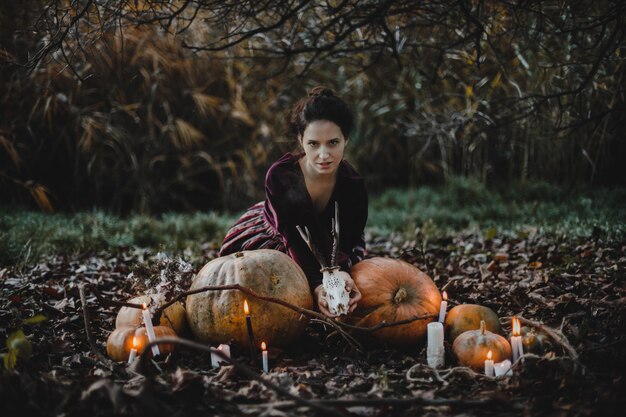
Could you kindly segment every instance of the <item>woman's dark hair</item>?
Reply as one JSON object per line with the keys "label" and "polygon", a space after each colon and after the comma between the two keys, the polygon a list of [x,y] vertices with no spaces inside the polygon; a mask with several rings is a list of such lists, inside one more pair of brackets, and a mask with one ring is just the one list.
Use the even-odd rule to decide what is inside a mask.
{"label": "woman's dark hair", "polygon": [[332,90],[323,86],[319,86],[312,89],[307,97],[302,99],[296,103],[292,110],[290,120],[290,126],[292,130],[297,136],[301,136],[309,123],[318,120],[326,120],[334,122],[341,130],[346,140],[349,136],[353,127],[353,117],[351,111],[342,99],[336,96]]}

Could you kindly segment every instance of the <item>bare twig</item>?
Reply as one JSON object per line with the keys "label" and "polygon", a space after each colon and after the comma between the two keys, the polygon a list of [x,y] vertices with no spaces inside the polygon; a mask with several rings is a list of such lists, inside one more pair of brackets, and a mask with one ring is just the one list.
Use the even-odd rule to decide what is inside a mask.
{"label": "bare twig", "polygon": [[359,331],[364,332],[372,332],[384,328],[397,326],[411,323],[415,321],[421,320],[425,320],[438,317],[438,314],[429,314],[421,316],[414,316],[407,319],[401,320],[394,322],[388,323],[383,321],[371,327],[364,327],[356,325],[351,325],[347,323],[341,323],[341,326],[351,330]]}
{"label": "bare twig", "polygon": [[166,308],[185,297],[190,295],[207,291],[239,290],[257,299],[274,303],[281,305],[308,317],[317,319],[322,322],[331,326],[349,338],[354,340],[351,336],[344,331],[343,328],[356,331],[371,332],[384,328],[407,324],[419,320],[425,320],[436,317],[438,315],[431,314],[420,316],[416,316],[395,322],[387,323],[383,321],[371,327],[364,327],[350,324],[340,321],[336,321],[318,312],[297,306],[283,300],[272,297],[259,295],[250,289],[236,284],[231,285],[207,286],[183,292],[172,299],[155,310],[155,317],[162,313]]}
{"label": "bare twig", "polygon": [[206,353],[212,353],[220,357],[221,360],[226,362],[233,366],[236,370],[248,377],[257,381],[281,395],[291,399],[296,403],[320,411],[324,415],[345,416],[345,414],[318,401],[310,401],[295,395],[259,375],[259,374],[248,367],[232,359],[219,350],[213,349],[209,346],[191,341],[186,339],[170,337],[158,338],[147,344],[140,355],[138,370],[146,377],[151,378],[153,374],[147,366],[148,360],[152,346],[160,343],[180,345],[189,348],[199,350]]}
{"label": "bare twig", "polygon": [[333,238],[333,242],[331,260],[331,267],[338,266],[337,259],[337,254],[340,237],[339,211],[338,203],[339,202],[335,201],[335,216],[332,220],[332,228],[331,233]]}
{"label": "bare twig", "polygon": [[127,307],[140,309],[144,308],[142,304],[124,302],[122,301],[118,301],[109,299],[103,296],[96,287],[90,284],[85,284],[94,294],[100,303],[105,306],[123,307]]}
{"label": "bare twig", "polygon": [[[347,342],[353,345],[357,346],[358,349],[362,350],[362,346],[353,336],[346,332],[339,331],[335,331],[328,334],[327,339],[332,337],[336,334],[338,334],[344,338]],[[323,324],[329,324],[325,321],[323,321],[314,318],[310,320],[313,322],[317,322]]]}
{"label": "bare twig", "polygon": [[466,277],[460,276],[462,277],[455,277],[449,278],[448,282],[441,288],[441,291],[443,291],[447,289],[449,285],[451,285],[453,282],[461,280],[465,278]]}
{"label": "bare twig", "polygon": [[249,289],[238,284],[231,285],[207,286],[183,292],[178,295],[168,302],[156,309],[154,317],[158,317],[162,311],[177,301],[187,296],[207,291],[237,290],[245,293],[257,299],[281,305],[305,316],[315,318],[331,326],[344,335],[347,340],[349,340],[358,347],[362,349],[360,343],[342,329],[343,323],[335,321],[325,315],[312,310],[296,306],[283,300],[273,297],[260,295]]}
{"label": "bare twig", "polygon": [[90,317],[88,312],[88,308],[86,300],[85,288],[86,284],[80,284],[79,287],[79,291],[83,313],[84,323],[86,335],[92,352],[99,360],[107,364],[110,364],[110,361],[101,353],[96,344],[90,329]]}
{"label": "bare twig", "polygon": [[310,233],[306,225],[303,232],[302,228],[297,224],[296,228],[304,241],[305,241],[307,245],[319,263],[322,268],[323,269],[328,267],[326,260],[323,255],[319,251],[312,241]]}
{"label": "bare twig", "polygon": [[[500,398],[493,397],[482,400],[450,399],[445,398],[431,399],[420,397],[411,397],[409,398],[374,398],[352,399],[335,399],[309,400],[309,404],[315,404],[338,407],[353,407],[357,406],[366,407],[377,407],[388,406],[395,407],[418,406],[441,407],[453,407],[468,408],[475,407],[479,408],[486,407],[501,406],[518,410],[523,408],[523,404],[514,402]],[[292,408],[298,404],[292,401],[283,401],[265,405],[261,404],[246,404],[251,407],[271,407],[277,409],[281,409]]]}
{"label": "bare twig", "polygon": [[582,364],[580,363],[578,354],[569,342],[566,336],[560,331],[547,326],[539,322],[524,318],[520,316],[516,316],[520,321],[522,323],[538,329],[545,333],[563,348],[574,361],[578,364],[582,366]]}

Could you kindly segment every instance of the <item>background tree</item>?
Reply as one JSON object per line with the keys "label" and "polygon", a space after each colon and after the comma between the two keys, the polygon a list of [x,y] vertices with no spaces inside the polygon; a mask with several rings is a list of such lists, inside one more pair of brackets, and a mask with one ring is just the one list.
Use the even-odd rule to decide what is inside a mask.
{"label": "background tree", "polygon": [[3,3],[2,113],[0,144],[2,197],[14,201],[24,200],[28,189],[42,207],[86,207],[94,204],[122,211],[227,207],[240,208],[260,197],[263,172],[275,156],[293,147],[284,119],[291,103],[313,85],[324,83],[334,88],[354,106],[358,121],[349,156],[375,190],[392,184],[410,186],[441,181],[457,175],[474,177],[485,183],[537,179],[566,184],[625,184],[626,169],[621,161],[626,152],[619,123],[624,110],[624,5],[617,1],[441,1],[419,2],[389,1],[53,1],[45,3],[33,0],[21,7]]}

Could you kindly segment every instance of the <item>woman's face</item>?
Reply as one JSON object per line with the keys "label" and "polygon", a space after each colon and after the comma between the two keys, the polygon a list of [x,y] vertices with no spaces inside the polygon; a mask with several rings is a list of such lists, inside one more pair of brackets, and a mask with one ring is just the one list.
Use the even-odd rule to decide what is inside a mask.
{"label": "woman's face", "polygon": [[333,122],[325,120],[317,120],[308,124],[304,131],[300,141],[305,153],[304,162],[309,172],[318,175],[330,175],[334,174],[343,158],[345,147],[347,143],[347,139],[343,135],[339,126]]}

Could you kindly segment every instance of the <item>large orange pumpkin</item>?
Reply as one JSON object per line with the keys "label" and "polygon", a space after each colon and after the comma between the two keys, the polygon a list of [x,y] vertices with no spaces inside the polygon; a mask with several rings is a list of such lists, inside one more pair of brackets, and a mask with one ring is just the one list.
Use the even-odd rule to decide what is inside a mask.
{"label": "large orange pumpkin", "polygon": [[[372,327],[383,322],[390,323],[407,319],[417,316],[432,315],[437,315],[442,300],[439,292],[431,278],[416,267],[402,260],[379,257],[375,257],[357,263],[351,270],[351,275],[362,295],[362,298],[353,314],[352,322],[362,327]],[[390,327],[374,331],[372,335],[375,339],[382,343],[394,346],[412,346],[421,341],[426,334],[427,324],[434,319],[418,320],[408,324]]]}
{"label": "large orange pumpkin", "polygon": [[[307,324],[306,319],[291,309],[277,304],[259,300],[238,290],[204,291],[188,296],[186,300],[187,320],[195,339],[207,343],[227,343],[234,342],[242,346],[248,346],[248,336],[244,311],[244,300],[249,304],[252,328],[256,342],[264,341],[270,346],[283,347],[293,342],[301,336]],[[300,266],[287,255],[279,251],[266,249],[244,251],[214,259],[205,265],[194,278],[190,290],[208,286],[231,285],[237,284],[250,289],[259,295],[275,297],[302,308],[312,309],[313,301],[308,281]]]}

